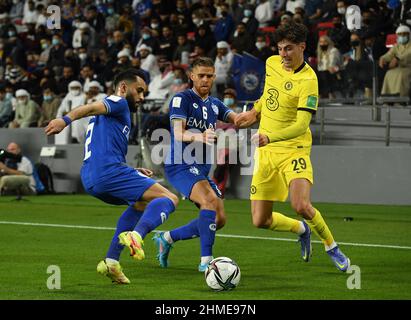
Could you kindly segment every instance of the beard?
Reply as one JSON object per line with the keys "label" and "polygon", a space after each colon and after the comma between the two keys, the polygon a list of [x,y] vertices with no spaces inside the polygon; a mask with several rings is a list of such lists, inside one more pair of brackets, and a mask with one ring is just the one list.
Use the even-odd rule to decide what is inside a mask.
{"label": "beard", "polygon": [[137,111],[137,104],[133,96],[131,95],[133,94],[127,93],[126,96],[126,100],[128,104],[130,112],[134,112],[133,113]]}

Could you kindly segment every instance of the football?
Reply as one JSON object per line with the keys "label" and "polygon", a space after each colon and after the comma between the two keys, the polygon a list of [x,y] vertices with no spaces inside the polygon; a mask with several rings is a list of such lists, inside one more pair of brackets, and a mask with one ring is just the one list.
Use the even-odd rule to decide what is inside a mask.
{"label": "football", "polygon": [[205,273],[205,279],[208,286],[212,289],[216,291],[224,291],[231,290],[238,286],[241,276],[240,268],[235,261],[227,257],[217,257],[211,261]]}

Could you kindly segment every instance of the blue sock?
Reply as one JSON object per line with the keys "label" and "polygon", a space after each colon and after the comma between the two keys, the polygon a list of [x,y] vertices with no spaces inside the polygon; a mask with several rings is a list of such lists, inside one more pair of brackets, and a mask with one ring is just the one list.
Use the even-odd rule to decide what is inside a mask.
{"label": "blue sock", "polygon": [[170,235],[173,241],[183,240],[195,238],[199,236],[199,230],[198,226],[199,220],[198,218],[193,220],[187,224],[174,230],[170,231]]}
{"label": "blue sock", "polygon": [[119,243],[118,235],[123,232],[133,230],[144,212],[135,210],[133,206],[129,206],[124,212],[121,216],[118,221],[116,230],[111,243],[108,251],[106,257],[119,261],[119,258],[124,246]]}
{"label": "blue sock", "polygon": [[144,239],[147,234],[162,224],[175,209],[174,203],[170,199],[166,197],[158,198],[151,201],[147,206],[138,224],[134,229],[134,231],[138,232],[141,236]]}
{"label": "blue sock", "polygon": [[198,222],[198,227],[200,236],[201,252],[201,257],[208,256],[212,256],[212,248],[214,243],[216,228],[215,217],[216,219],[216,212],[212,210],[206,210],[204,209],[200,211]]}

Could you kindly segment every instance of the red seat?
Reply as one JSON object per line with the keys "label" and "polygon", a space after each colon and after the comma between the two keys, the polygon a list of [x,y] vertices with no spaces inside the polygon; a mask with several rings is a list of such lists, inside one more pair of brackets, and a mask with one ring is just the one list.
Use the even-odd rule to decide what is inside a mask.
{"label": "red seat", "polygon": [[318,31],[318,37],[320,37],[328,34],[328,30],[334,28],[334,24],[330,21],[328,22],[322,22],[318,23],[316,27]]}
{"label": "red seat", "polygon": [[188,32],[187,35],[187,39],[190,40],[194,41],[195,39],[195,32]]}
{"label": "red seat", "polygon": [[392,47],[396,44],[397,40],[397,35],[395,34],[388,34],[386,37],[386,42],[385,44],[387,48],[391,48]]}
{"label": "red seat", "polygon": [[266,40],[266,44],[269,45],[270,45],[270,35],[272,35],[275,31],[275,27],[273,26],[268,26],[266,27],[261,27],[258,29],[261,34],[262,32],[265,36]]}

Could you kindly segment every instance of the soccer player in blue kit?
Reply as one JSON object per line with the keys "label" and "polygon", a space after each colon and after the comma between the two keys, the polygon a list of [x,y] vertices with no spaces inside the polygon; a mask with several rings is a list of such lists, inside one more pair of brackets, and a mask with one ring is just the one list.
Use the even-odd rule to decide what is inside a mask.
{"label": "soccer player in blue kit", "polygon": [[126,158],[131,122],[131,112],[136,112],[138,106],[144,99],[144,93],[148,89],[144,80],[144,75],[135,70],[131,69],[118,74],[114,80],[115,94],[107,97],[102,100],[75,108],[62,118],[52,120],[45,129],[46,135],[57,134],[73,121],[89,116],[93,116],[89,123],[86,135],[84,159],[81,174],[82,183],[87,192],[107,203],[117,205],[129,205],[119,219],[116,230],[105,259],[98,264],[97,269],[99,273],[108,276],[114,283],[125,284],[130,283],[129,279],[125,276],[120,265],[119,260],[122,249],[126,246],[130,249],[130,255],[135,259],[140,260],[144,259],[143,240],[147,234],[163,223],[174,210],[178,202],[178,197],[149,177],[153,173],[146,169],[136,169],[126,165]]}
{"label": "soccer player in blue kit", "polygon": [[[213,181],[208,176],[212,164],[206,158],[210,147],[214,144],[216,137],[215,129],[217,120],[233,123],[238,115],[231,110],[218,99],[209,95],[215,76],[214,62],[210,59],[202,57],[193,62],[190,78],[193,82],[193,88],[176,94],[170,102],[171,140],[171,149],[165,162],[165,175],[167,179],[176,189],[200,208],[199,216],[186,225],[171,231],[157,233],[154,238],[158,249],[157,257],[161,267],[168,267],[168,256],[173,242],[200,237],[201,251],[201,258],[198,270],[204,272],[212,258],[212,249],[214,242],[216,230],[223,227],[226,221],[221,193]],[[200,145],[200,148],[193,148],[194,152],[186,152],[191,143]]]}

